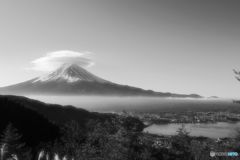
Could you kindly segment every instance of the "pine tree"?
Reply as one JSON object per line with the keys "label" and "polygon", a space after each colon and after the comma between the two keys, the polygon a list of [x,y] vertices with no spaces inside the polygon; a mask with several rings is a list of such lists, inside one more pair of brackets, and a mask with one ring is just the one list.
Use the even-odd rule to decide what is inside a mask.
{"label": "pine tree", "polygon": [[192,157],[190,150],[191,152],[191,144],[190,146],[191,141],[191,137],[188,135],[190,134],[186,129],[184,125],[181,126],[183,127],[180,127],[177,131],[177,135],[173,137],[172,142],[172,148],[177,157],[180,159],[188,160],[191,159],[191,155]]}
{"label": "pine tree", "polygon": [[[20,157],[25,157],[27,152],[26,153],[26,148],[25,143],[22,143],[21,140],[22,136],[19,134],[17,129],[13,127],[14,126],[10,123],[3,132],[3,134],[1,136],[1,140],[0,140],[2,148],[3,155],[0,156],[3,158],[2,160],[12,157],[14,155],[15,155],[20,159],[22,158]],[[4,145],[4,149],[3,147]]]}

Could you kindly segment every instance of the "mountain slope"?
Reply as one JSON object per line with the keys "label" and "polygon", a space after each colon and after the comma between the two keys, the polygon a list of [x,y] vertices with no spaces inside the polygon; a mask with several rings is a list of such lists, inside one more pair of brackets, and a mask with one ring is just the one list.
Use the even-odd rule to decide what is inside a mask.
{"label": "mountain slope", "polygon": [[75,64],[66,64],[61,67],[55,71],[47,75],[35,78],[31,80],[18,84],[0,88],[0,93],[3,94],[26,95],[95,95],[128,96],[150,96],[173,97],[189,97],[198,98],[201,96],[194,94],[190,95],[176,94],[168,93],[156,92],[149,90],[144,90],[140,88],[117,84],[103,79],[92,74],[86,70]]}
{"label": "mountain slope", "polygon": [[[25,97],[8,95],[0,95],[0,123],[6,120],[6,119],[11,122],[17,119],[19,124],[25,125],[29,124],[34,125],[34,120],[32,121],[31,117],[42,117],[43,120],[39,119],[44,122],[47,121],[52,124],[59,126],[72,121],[76,121],[81,127],[85,128],[87,123],[91,120],[101,122],[122,119],[122,118],[114,114],[108,113],[104,113],[90,112],[86,110],[72,106],[64,106],[56,104],[49,104],[39,101],[31,99]],[[131,123],[135,123],[142,127],[143,127],[143,123],[139,121],[131,118]],[[22,114],[21,110],[27,110],[30,114]],[[8,110],[10,113],[6,114],[5,110]],[[44,132],[44,126],[40,125],[40,130],[42,126]],[[0,124],[0,129],[2,127]]]}
{"label": "mountain slope", "polygon": [[127,128],[127,127],[136,126],[139,131],[142,131],[144,126],[140,120],[130,117],[126,118],[118,116],[119,115],[90,112],[83,109],[76,108],[72,106],[63,106],[55,104],[48,104],[35,100],[23,97],[18,96],[0,95],[0,135],[9,123],[12,123],[14,127],[16,127],[23,136],[23,140],[30,146],[35,147],[44,142],[52,142],[61,135],[60,128],[67,123],[73,121],[77,122],[83,130],[89,127],[95,127],[93,126],[89,126],[89,121],[96,122],[103,122],[107,121],[112,122],[117,122]]}
{"label": "mountain slope", "polygon": [[42,142],[54,141],[55,138],[59,136],[59,130],[58,126],[51,122],[43,115],[31,109],[26,107],[22,104],[16,101],[9,96],[0,96],[0,135],[2,132],[10,122],[13,126],[17,128],[22,135],[23,133],[23,141],[28,142],[26,143],[30,146],[36,146],[40,144]]}
{"label": "mountain slope", "polygon": [[[2,103],[1,107],[0,108],[5,107],[5,102],[7,102],[11,105],[7,105],[11,108],[12,103],[25,108],[34,111],[43,116],[50,121],[56,124],[63,124],[70,121],[77,121],[80,125],[84,126],[86,122],[92,119],[93,120],[106,120],[115,117],[111,114],[104,114],[93,112],[89,112],[89,111],[71,106],[63,106],[56,104],[47,104],[40,101],[35,100],[24,97],[18,96],[4,95],[0,95],[0,104]],[[13,112],[17,112],[15,111],[13,110]]]}

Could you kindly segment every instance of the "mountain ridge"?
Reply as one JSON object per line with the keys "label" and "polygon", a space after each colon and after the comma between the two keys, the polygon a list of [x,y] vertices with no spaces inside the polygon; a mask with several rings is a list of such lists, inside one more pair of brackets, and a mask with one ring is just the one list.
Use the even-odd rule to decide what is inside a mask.
{"label": "mountain ridge", "polygon": [[98,95],[107,96],[105,95],[112,96],[148,96],[165,97],[196,98],[201,98],[201,96],[196,94],[181,94],[157,92],[150,90],[146,90],[136,87],[125,85],[117,84],[106,80],[94,75],[76,64],[65,64],[59,68],[51,73],[47,75],[42,76],[20,83],[0,88],[0,94],[4,94],[27,95]]}

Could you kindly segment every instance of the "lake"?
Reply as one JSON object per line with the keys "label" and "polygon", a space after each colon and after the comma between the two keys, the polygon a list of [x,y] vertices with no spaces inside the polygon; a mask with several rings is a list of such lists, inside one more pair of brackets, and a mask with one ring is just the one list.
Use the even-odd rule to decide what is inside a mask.
{"label": "lake", "polygon": [[[197,124],[184,124],[185,127],[187,131],[189,131],[191,136],[202,136],[212,138],[219,138],[230,137],[232,138],[236,136],[236,129],[240,128],[240,122],[236,123],[218,122],[219,123],[215,123],[203,124],[205,123]],[[154,124],[144,129],[144,132],[146,132],[159,135],[175,135],[177,130],[183,125],[181,124],[164,124],[158,125]]]}

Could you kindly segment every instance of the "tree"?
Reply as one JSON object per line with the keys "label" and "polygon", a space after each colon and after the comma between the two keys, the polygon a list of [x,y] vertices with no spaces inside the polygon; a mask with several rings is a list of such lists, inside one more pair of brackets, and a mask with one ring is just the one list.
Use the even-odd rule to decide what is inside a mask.
{"label": "tree", "polygon": [[24,159],[24,160],[29,158],[30,159],[29,153],[27,150],[25,143],[22,143],[21,140],[22,136],[19,134],[17,129],[13,127],[14,126],[10,123],[3,132],[3,133],[1,136],[1,141],[0,139],[1,144],[2,156],[1,154],[2,159],[0,160],[4,160],[8,158],[13,157],[13,155],[17,156],[19,160]]}
{"label": "tree", "polygon": [[78,122],[74,121],[72,121],[67,123],[66,124],[62,129],[63,135],[61,141],[63,142],[64,150],[63,152],[71,157],[76,157],[77,153],[77,151],[81,146],[84,141],[85,137],[83,129],[79,126]]}
{"label": "tree", "polygon": [[119,127],[117,127],[112,125],[112,123],[106,122],[103,123],[99,122],[91,122],[91,127],[94,123],[93,129],[92,127],[88,132],[87,136],[86,141],[79,150],[77,159],[82,159],[103,160],[124,160],[127,158],[126,153],[127,155],[127,151],[123,145],[122,137],[122,133],[119,132],[115,133],[114,130]]}
{"label": "tree", "polygon": [[87,124],[85,128],[81,128],[77,122],[73,122],[69,123],[64,127],[63,131],[63,135],[61,139],[61,145],[63,150],[59,149],[57,153],[60,153],[69,157],[75,158],[79,160],[85,160],[89,159],[94,160],[150,160],[150,156],[151,156],[149,151],[142,142],[140,136],[143,134],[139,130],[138,126],[134,126],[134,123],[130,123],[121,119],[115,120],[111,119],[103,122],[101,121],[91,121]]}
{"label": "tree", "polygon": [[240,71],[233,70],[234,74],[235,74],[235,78],[239,81],[240,81]]}
{"label": "tree", "polygon": [[179,159],[184,159],[186,160],[191,159],[191,136],[190,138],[189,133],[186,129],[184,125],[182,125],[182,127],[177,130],[177,135],[173,137],[172,143],[172,147],[173,151]]}

